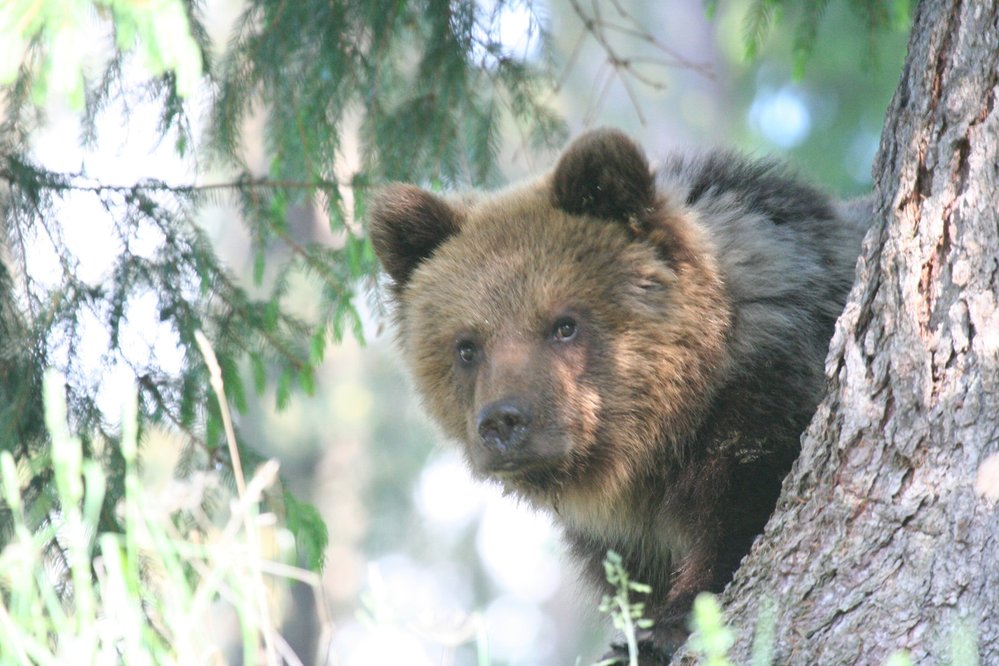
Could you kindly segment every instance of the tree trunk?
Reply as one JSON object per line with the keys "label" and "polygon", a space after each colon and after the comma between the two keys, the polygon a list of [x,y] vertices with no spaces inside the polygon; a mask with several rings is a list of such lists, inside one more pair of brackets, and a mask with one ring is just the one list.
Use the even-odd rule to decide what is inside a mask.
{"label": "tree trunk", "polygon": [[875,175],[880,224],[869,234],[858,267],[858,280],[836,330],[827,364],[831,388],[803,440],[802,455],[786,482],[777,512],[725,594],[727,617],[740,636],[732,654],[735,663],[749,663],[752,635],[764,608],[774,605],[774,664],[882,664],[895,650],[908,650],[914,663],[948,663],[955,649],[977,649],[982,664],[999,664],[999,368],[999,116],[995,106],[999,76],[999,4],[994,0],[925,0],[917,8],[907,61],[887,116]]}

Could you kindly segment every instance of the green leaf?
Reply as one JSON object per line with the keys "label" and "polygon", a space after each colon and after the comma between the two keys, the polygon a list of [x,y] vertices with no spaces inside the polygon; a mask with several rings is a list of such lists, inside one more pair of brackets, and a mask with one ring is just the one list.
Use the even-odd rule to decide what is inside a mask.
{"label": "green leaf", "polygon": [[97,534],[99,523],[99,515],[102,508],[106,490],[106,477],[98,464],[92,460],[85,460],[83,464],[83,476],[85,483],[86,491],[83,508],[83,515],[84,523],[91,531],[93,535]]}
{"label": "green leaf", "polygon": [[280,373],[276,388],[275,403],[277,410],[281,411],[285,409],[289,402],[291,394],[292,376],[292,372],[290,368],[284,368]]}
{"label": "green leaf", "polygon": [[[212,407],[207,414],[205,422],[205,437],[206,441],[210,447],[214,448],[217,443],[221,438],[224,428],[220,415],[218,414],[217,407]],[[216,404],[213,400],[210,405]]]}
{"label": "green leaf", "polygon": [[265,364],[262,355],[255,351],[250,353],[250,361],[255,390],[258,396],[263,394],[266,388],[267,378],[267,373]]}
{"label": "green leaf", "polygon": [[277,329],[278,323],[281,313],[280,304],[276,298],[267,302],[264,306],[263,328],[268,332],[273,332]]}
{"label": "green leaf", "polygon": [[254,252],[253,273],[253,281],[256,286],[260,286],[262,283],[266,265],[266,260],[265,253],[262,247],[258,247]]}
{"label": "green leaf", "polygon": [[910,28],[913,6],[911,0],[895,0],[891,4],[891,23],[894,30],[901,31],[906,31]]}
{"label": "green leaf", "polygon": [[367,239],[351,235],[347,239],[345,248],[347,259],[347,263],[349,274],[357,278],[365,273],[365,269],[366,247],[368,243]]}
{"label": "green leaf", "polygon": [[345,221],[343,201],[343,196],[341,195],[339,187],[334,186],[325,190],[328,200],[327,206],[328,210],[328,218],[330,230],[336,233],[345,228]]}
{"label": "green leaf", "polygon": [[226,355],[220,355],[218,358],[222,373],[222,377],[228,399],[239,412],[244,413],[248,407],[245,391],[238,367],[232,359]]}
{"label": "green leaf", "polygon": [[194,93],[202,75],[202,64],[201,53],[193,37],[187,15],[181,0],[157,0],[153,2],[136,2],[132,0],[112,0],[112,6],[118,46],[123,52],[137,47],[141,59],[148,70],[156,76],[172,71],[177,92],[181,97],[187,97]]}
{"label": "green leaf", "polygon": [[757,56],[760,48],[775,23],[779,22],[779,16],[782,0],[754,0],[748,13],[746,19],[745,29],[746,57],[751,60]]}
{"label": "green leaf", "polygon": [[286,193],[282,191],[277,191],[270,200],[268,207],[268,217],[275,230],[281,233],[287,231],[287,220],[288,222],[287,208],[288,202]]}
{"label": "green leaf", "polygon": [[315,572],[321,571],[324,563],[324,555],[328,539],[327,527],[317,509],[309,503],[301,502],[290,493],[285,491],[284,498],[288,530],[294,535],[296,546],[300,560],[306,567]]}
{"label": "green leaf", "polygon": [[0,452],[0,487],[2,487],[2,496],[10,509],[19,514],[22,509],[22,504],[20,490],[20,485],[17,473],[16,464],[12,455],[9,451],[4,450]]}
{"label": "green leaf", "polygon": [[311,364],[316,365],[321,364],[324,358],[327,338],[326,333],[326,329],[322,327],[311,336],[310,340],[309,355]]}
{"label": "green leaf", "polygon": [[304,392],[309,396],[313,396],[315,393],[315,378],[313,370],[311,367],[305,367],[298,373],[299,384]]}
{"label": "green leaf", "polygon": [[688,643],[693,651],[706,657],[706,663],[710,666],[730,666],[726,654],[734,643],[735,638],[734,633],[725,623],[721,605],[716,596],[710,593],[702,592],[695,597],[691,619],[692,635]]}

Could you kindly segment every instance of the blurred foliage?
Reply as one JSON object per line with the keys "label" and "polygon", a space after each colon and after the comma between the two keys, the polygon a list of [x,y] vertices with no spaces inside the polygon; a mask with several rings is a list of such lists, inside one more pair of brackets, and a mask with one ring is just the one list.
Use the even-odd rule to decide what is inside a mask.
{"label": "blurred foliage", "polygon": [[122,52],[135,51],[149,73],[158,76],[168,73],[175,77],[178,94],[185,96],[193,93],[202,73],[202,56],[197,42],[192,38],[185,7],[181,0],[157,0],[153,2],[137,2],[133,0],[7,0],[0,10],[0,85],[12,84],[24,68],[33,70],[32,85],[33,101],[43,103],[49,94],[66,97],[73,108],[78,110],[83,107],[86,84],[85,62],[95,29],[100,30],[96,16],[112,14],[117,48]]}
{"label": "blurred foliage", "polygon": [[[265,575],[294,579],[316,587],[319,579],[312,573],[288,565],[268,520],[256,511],[263,492],[276,481],[277,463],[261,466],[237,497],[229,496],[213,510],[201,511],[201,494],[221,492],[213,476],[194,478],[166,489],[151,487],[140,471],[137,456],[137,405],[133,394],[123,407],[121,451],[125,462],[125,491],[119,506],[125,534],[101,532],[99,515],[107,482],[100,464],[84,455],[82,442],[68,430],[63,378],[50,370],[44,381],[46,423],[51,436],[55,489],[62,510],[41,530],[30,530],[29,506],[24,504],[20,479],[24,471],[8,450],[0,451],[0,491],[13,516],[14,536],[0,552],[0,664],[112,663],[137,664],[197,663],[219,661],[272,664],[300,663],[277,632],[272,591],[265,581]],[[224,633],[205,633],[205,627],[230,615],[239,629],[240,643],[229,643]],[[62,549],[50,548],[50,540],[57,536]]]}
{"label": "blurred foliage", "polygon": [[[55,504],[46,493],[46,450],[38,412],[37,378],[43,366],[57,366],[67,376],[70,411],[89,455],[97,455],[96,442],[117,440],[117,432],[99,406],[99,381],[80,352],[87,335],[102,327],[107,342],[100,368],[126,367],[138,378],[143,423],[169,425],[189,440],[188,471],[227,463],[220,409],[210,398],[208,377],[195,348],[195,332],[202,329],[214,345],[230,402],[245,411],[250,393],[272,389],[278,408],[286,406],[295,390],[311,393],[328,344],[361,332],[355,294],[375,277],[374,257],[347,202],[361,211],[366,189],[391,177],[441,186],[494,179],[498,126],[505,116],[516,120],[541,142],[559,136],[561,121],[536,99],[543,75],[497,43],[494,14],[469,3],[352,0],[348,2],[256,0],[246,3],[227,49],[215,60],[199,2],[93,2],[50,0],[5,6],[2,24],[21,67],[5,89],[0,127],[1,239],[5,248],[3,327],[18,332],[2,339],[3,389],[20,408],[0,411],[3,446],[20,458],[37,460],[27,496],[43,502],[33,515],[44,516]],[[97,119],[114,105],[134,103],[135,94],[160,106],[159,136],[200,169],[195,183],[107,183],[81,173],[55,173],[32,159],[31,138],[46,120],[38,92],[57,67],[82,75],[81,61],[100,64],[96,75],[83,79],[85,140],[98,147]],[[202,206],[221,203],[235,206],[253,247],[254,269],[250,286],[223,264],[197,217]],[[115,259],[97,280],[79,275],[79,248],[66,241],[64,225],[89,223],[69,215],[86,200],[109,218]],[[158,318],[184,352],[178,371],[165,370],[156,355],[128,347],[134,311],[142,298],[153,297]],[[195,108],[183,99],[192,90],[190,42],[196,45],[205,69],[201,88],[211,94],[209,120],[203,136],[196,134]],[[290,212],[303,209],[325,216],[333,242],[299,238],[289,222]],[[83,53],[78,28],[65,22],[68,11],[88,15],[91,30],[103,21],[108,40],[96,53]],[[243,135],[248,124],[262,117],[266,167],[260,174],[245,158]],[[338,171],[348,122],[359,125],[361,164]],[[320,288],[307,317],[288,305],[290,295],[304,277]],[[102,447],[104,467],[111,471],[109,501],[120,495],[123,466],[114,447]],[[43,277],[26,262],[32,247],[46,244],[57,265]],[[201,182],[207,164],[226,176],[218,182]],[[102,528],[115,526],[115,512],[104,510]],[[80,49],[69,64],[60,54],[70,47]],[[285,254],[275,266],[276,247]]]}
{"label": "blurred foliage", "polygon": [[[788,27],[786,31],[791,39],[794,75],[799,79],[803,76],[806,64],[814,53],[816,38],[831,3],[845,7],[858,18],[862,26],[862,34],[868,46],[867,56],[874,60],[877,56],[877,42],[887,33],[893,31],[907,31],[911,20],[912,0],[849,0],[838,3],[832,3],[828,0],[753,0],[746,15],[744,29],[746,54],[749,59],[756,58],[776,27]],[[715,14],[719,4],[718,0],[705,0],[705,6],[710,16]]]}
{"label": "blurred foliage", "polygon": [[721,605],[716,595],[702,591],[694,600],[690,626],[692,633],[688,645],[690,651],[700,657],[706,666],[732,666],[732,662],[726,656],[735,640],[735,633],[726,625]]}
{"label": "blurred foliage", "polygon": [[[776,2],[751,0],[742,4],[719,2],[720,47],[739,75],[730,93],[732,106],[744,111],[733,131],[735,140],[754,152],[779,151],[821,187],[846,195],[862,194],[871,188],[871,164],[879,144],[884,113],[897,82],[905,55],[910,21],[909,2]],[[783,126],[785,130],[803,119],[786,113],[795,111],[798,104],[806,126],[800,140],[776,141],[760,126],[767,121]],[[754,43],[746,32],[763,5],[774,6],[770,26],[750,50],[750,59],[740,46]],[[808,14],[809,20],[822,21],[804,27],[795,21],[795,14]]]}

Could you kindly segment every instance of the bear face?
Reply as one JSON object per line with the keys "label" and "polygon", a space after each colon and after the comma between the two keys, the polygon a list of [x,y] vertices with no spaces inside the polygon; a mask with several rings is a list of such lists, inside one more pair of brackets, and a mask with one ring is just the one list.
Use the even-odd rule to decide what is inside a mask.
{"label": "bear face", "polygon": [[539,181],[494,194],[450,201],[404,184],[387,187],[372,205],[371,235],[377,253],[392,278],[400,343],[427,408],[449,437],[459,441],[474,474],[499,480],[507,489],[545,507],[564,506],[578,496],[582,502],[609,507],[651,466],[682,458],[684,445],[701,418],[728,363],[725,340],[731,317],[707,239],[656,193],[651,170],[642,152],[623,133],[599,131],[585,135],[568,149],[553,172]]}

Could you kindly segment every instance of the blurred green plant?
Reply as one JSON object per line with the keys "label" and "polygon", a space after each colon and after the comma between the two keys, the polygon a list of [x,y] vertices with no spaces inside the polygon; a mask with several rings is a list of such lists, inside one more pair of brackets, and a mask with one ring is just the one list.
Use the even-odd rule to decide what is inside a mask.
{"label": "blurred green plant", "polygon": [[33,70],[33,102],[43,105],[49,97],[65,97],[72,109],[81,110],[84,106],[86,62],[95,32],[100,30],[97,17],[111,14],[118,49],[122,52],[135,51],[146,69],[155,76],[170,74],[175,77],[178,95],[187,96],[194,92],[202,73],[202,55],[191,33],[184,3],[180,0],[8,0],[0,8],[0,86],[13,83],[24,69]]}
{"label": "blurred green plant", "polygon": [[273,598],[276,592],[267,579],[301,581],[320,591],[316,575],[285,563],[289,554],[273,544],[281,541],[271,515],[258,512],[263,496],[277,478],[277,464],[272,461],[260,466],[238,497],[226,491],[214,510],[202,511],[197,496],[205,489],[190,483],[171,499],[145,489],[138,463],[138,412],[134,393],[123,407],[121,448],[125,466],[125,493],[115,508],[123,517],[124,533],[101,532],[99,515],[106,490],[106,476],[99,463],[84,456],[81,440],[68,430],[63,376],[51,370],[44,376],[45,414],[51,438],[56,491],[61,509],[42,529],[32,531],[21,492],[27,469],[7,451],[0,452],[0,481],[2,496],[14,515],[14,536],[0,554],[0,664],[117,663],[135,664],[200,663],[231,648],[205,633],[206,622],[227,612],[234,612],[239,629],[237,650],[244,664],[301,663],[277,632]]}
{"label": "blurred green plant", "polygon": [[721,605],[716,596],[710,593],[702,592],[695,597],[690,624],[692,633],[687,645],[691,652],[703,658],[704,662],[708,666],[731,666],[727,654],[735,640],[734,631],[725,624]]}
{"label": "blurred green plant", "polygon": [[885,663],[885,666],[912,666],[912,660],[909,654],[904,651],[899,651],[892,654]]}
{"label": "blurred green plant", "polygon": [[[804,74],[806,64],[813,53],[820,26],[829,8],[830,0],[752,0],[745,18],[744,37],[746,57],[752,59],[758,57],[762,47],[778,26],[788,26],[793,38],[792,49],[794,78],[801,78]],[[881,36],[890,31],[907,30],[910,24],[913,5],[912,0],[847,0],[847,4],[852,13],[859,17],[866,30],[869,47],[867,57],[873,57],[875,52],[874,45]],[[720,0],[705,0],[704,4],[709,16],[716,15]]]}
{"label": "blurred green plant", "polygon": [[[603,563],[607,582],[614,588],[615,592],[611,595],[604,595],[599,606],[599,611],[610,616],[614,627],[624,635],[629,657],[629,666],[637,666],[639,657],[638,630],[652,628],[653,620],[644,617],[645,607],[644,602],[631,601],[631,594],[648,594],[653,590],[648,585],[632,580],[624,567],[622,558],[616,551],[609,550]],[[612,658],[599,663],[604,664],[618,663],[617,659]]]}

